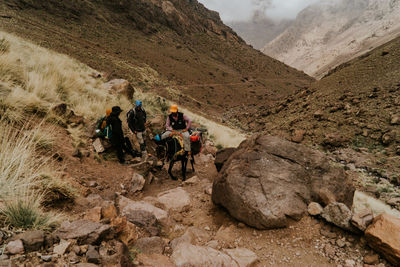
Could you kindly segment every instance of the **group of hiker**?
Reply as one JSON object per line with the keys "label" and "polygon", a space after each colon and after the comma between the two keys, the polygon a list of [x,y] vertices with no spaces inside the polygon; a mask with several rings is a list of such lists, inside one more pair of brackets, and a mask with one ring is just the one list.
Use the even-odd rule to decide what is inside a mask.
{"label": "group of hiker", "polygon": [[[139,100],[135,100],[135,107],[129,110],[126,115],[127,124],[131,133],[135,136],[140,148],[140,152],[134,150],[128,137],[125,137],[123,132],[121,119],[119,117],[123,111],[118,105],[106,110],[106,116],[100,118],[97,123],[96,130],[96,136],[107,139],[109,140],[116,151],[118,159],[121,164],[125,164],[125,153],[132,155],[134,157],[140,156],[144,160],[146,160],[148,155],[146,147],[146,129],[147,115],[145,110],[143,107],[143,102]],[[167,138],[173,134],[179,134],[183,139],[183,146],[185,151],[190,155],[191,151],[191,141],[189,132],[192,122],[188,116],[178,111],[178,106],[173,104],[170,108],[170,113],[166,120],[166,131],[159,137],[162,140]]]}

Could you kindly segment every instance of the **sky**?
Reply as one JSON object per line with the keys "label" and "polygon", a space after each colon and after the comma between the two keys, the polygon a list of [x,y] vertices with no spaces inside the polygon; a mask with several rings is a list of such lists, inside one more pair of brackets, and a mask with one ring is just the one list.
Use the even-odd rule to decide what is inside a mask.
{"label": "sky", "polygon": [[309,5],[321,1],[319,0],[198,0],[202,3],[209,9],[214,10],[220,13],[221,18],[224,22],[239,21],[246,21],[251,19],[255,11],[263,10],[268,17],[274,20],[295,18],[300,11]]}

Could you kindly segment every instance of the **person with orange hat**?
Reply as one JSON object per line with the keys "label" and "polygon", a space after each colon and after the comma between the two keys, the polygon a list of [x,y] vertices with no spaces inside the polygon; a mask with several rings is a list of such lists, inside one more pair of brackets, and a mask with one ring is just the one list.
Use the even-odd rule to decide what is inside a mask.
{"label": "person with orange hat", "polygon": [[172,113],[167,117],[166,124],[166,132],[161,135],[161,139],[165,139],[170,136],[173,132],[177,132],[181,134],[183,138],[183,140],[184,150],[190,153],[191,151],[190,135],[188,131],[191,127],[191,123],[192,123],[191,119],[186,115],[180,112],[178,112],[178,106],[176,105],[171,105],[170,109],[170,113]]}

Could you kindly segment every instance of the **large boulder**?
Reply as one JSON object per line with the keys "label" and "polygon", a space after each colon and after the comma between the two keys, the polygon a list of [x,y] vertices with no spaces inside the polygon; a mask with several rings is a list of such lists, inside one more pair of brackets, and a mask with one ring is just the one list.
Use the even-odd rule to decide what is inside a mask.
{"label": "large boulder", "polygon": [[384,255],[387,260],[391,262],[395,266],[400,266],[400,219],[392,216],[388,214],[384,213],[375,218],[372,224],[366,229],[365,236],[367,241],[370,247]]}
{"label": "large boulder", "polygon": [[236,148],[226,148],[216,152],[216,157],[214,163],[216,167],[218,172],[221,170],[224,164],[229,158],[236,150]]}
{"label": "large boulder", "polygon": [[286,227],[291,219],[299,220],[307,210],[307,205],[311,202],[323,203],[323,197],[327,192],[334,197],[335,202],[345,203],[349,207],[351,207],[355,190],[351,180],[343,169],[331,166],[328,159],[322,152],[272,136],[256,135],[241,144],[225,163],[213,185],[212,199],[214,203],[225,207],[233,217],[251,226],[262,229]]}

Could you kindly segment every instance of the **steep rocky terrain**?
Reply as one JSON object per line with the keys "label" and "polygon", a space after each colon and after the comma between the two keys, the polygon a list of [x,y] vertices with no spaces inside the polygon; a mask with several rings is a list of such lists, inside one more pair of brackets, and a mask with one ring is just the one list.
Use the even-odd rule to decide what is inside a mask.
{"label": "steep rocky terrain", "polygon": [[316,78],[320,78],[332,68],[391,40],[400,34],[400,1],[394,0],[375,1],[371,0],[339,0],[335,1],[322,1],[303,10],[289,28],[274,40],[265,46],[261,51]]}
{"label": "steep rocky terrain", "polygon": [[312,81],[310,77],[266,56],[250,47],[229,28],[222,23],[217,13],[208,10],[196,1],[148,1],[142,0],[113,2],[109,0],[99,1],[42,1],[9,0],[0,2],[0,28],[31,39],[41,45],[69,55],[112,77],[114,74],[131,81],[135,87],[161,95],[188,107],[197,112],[202,112],[219,120],[220,113],[235,107],[240,107],[244,102],[255,107],[263,105],[306,86]]}
{"label": "steep rocky terrain", "polygon": [[[400,107],[400,67],[398,63],[400,59],[400,37],[390,42],[336,68],[325,77],[306,90],[300,91],[273,108],[266,111],[264,120],[254,122],[260,126],[256,130],[263,130],[276,135],[284,136],[290,140],[316,145],[328,150],[334,150],[347,147],[358,150],[363,153],[370,152],[375,155],[374,159],[366,159],[380,176],[392,181],[395,185],[399,183],[400,125],[399,111]],[[397,195],[393,192],[388,195]]]}

